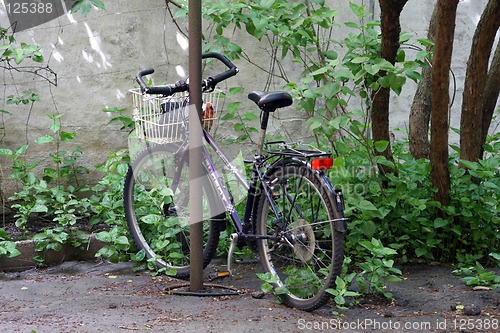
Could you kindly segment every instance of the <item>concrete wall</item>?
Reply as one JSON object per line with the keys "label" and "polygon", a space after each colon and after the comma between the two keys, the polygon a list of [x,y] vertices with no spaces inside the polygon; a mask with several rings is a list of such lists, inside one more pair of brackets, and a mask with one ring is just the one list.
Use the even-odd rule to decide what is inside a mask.
{"label": "concrete wall", "polygon": [[[134,74],[144,67],[154,67],[157,72],[155,76],[157,82],[174,82],[179,78],[174,67],[181,66],[187,71],[187,51],[183,51],[176,39],[176,28],[171,21],[163,0],[115,0],[106,2],[107,11],[92,11],[86,18],[79,14],[62,16],[47,23],[15,34],[18,41],[39,44],[42,48],[46,64],[57,74],[57,87],[37,76],[3,70],[3,88],[0,94],[0,108],[10,111],[13,115],[1,115],[3,128],[1,147],[15,148],[29,142],[28,159],[49,161],[47,147],[32,142],[47,132],[49,121],[45,114],[54,113],[64,114],[62,120],[65,131],[77,131],[77,141],[84,153],[82,163],[89,167],[106,159],[106,152],[127,146],[127,136],[115,125],[106,125],[112,115],[100,111],[107,107],[128,107],[132,100],[127,92],[134,84]],[[458,128],[461,103],[461,90],[472,35],[486,0],[463,0],[459,7],[453,68],[458,83],[456,98],[453,106],[452,125]],[[435,1],[409,1],[403,12],[403,29],[425,36],[427,28]],[[230,81],[230,85],[242,85],[245,89],[245,94],[254,89],[263,89],[267,76],[248,63],[242,60],[236,63],[241,70],[239,75]],[[391,107],[393,127],[406,127],[414,86],[410,84],[399,98],[395,96]],[[290,110],[279,114],[272,127],[276,131],[284,131],[283,122],[291,133],[305,136],[303,121],[295,111]],[[5,97],[27,89],[38,93],[43,99],[32,107],[5,105]],[[256,44],[254,40],[246,40],[239,36],[228,36],[238,40],[255,62],[267,65],[268,59],[263,46]],[[340,23],[351,16],[347,1],[331,1],[341,9],[338,19]],[[226,137],[235,136],[230,125],[225,124],[221,133]],[[380,15],[375,0],[358,2],[372,5],[375,9],[375,19]],[[7,26],[7,19],[1,5],[0,26]],[[241,111],[255,110],[249,102],[245,102]],[[2,159],[2,168],[6,168],[9,163]],[[278,89],[280,83],[276,82],[274,89]],[[49,74],[53,81],[55,76]]]}

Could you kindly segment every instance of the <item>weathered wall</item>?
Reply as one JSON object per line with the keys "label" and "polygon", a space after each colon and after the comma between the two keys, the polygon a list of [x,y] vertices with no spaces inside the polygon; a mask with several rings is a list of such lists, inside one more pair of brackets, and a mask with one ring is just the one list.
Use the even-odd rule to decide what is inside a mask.
{"label": "weathered wall", "polygon": [[[45,114],[54,113],[64,114],[62,120],[65,131],[76,131],[78,135],[77,142],[82,147],[85,165],[91,166],[106,159],[106,152],[127,146],[127,138],[117,125],[106,125],[111,116],[101,111],[104,107],[127,107],[132,102],[127,90],[133,86],[135,72],[146,67],[153,67],[157,70],[156,81],[175,82],[178,78],[174,66],[182,66],[187,70],[187,53],[180,48],[176,40],[176,27],[171,22],[163,0],[138,1],[134,0],[106,0],[107,11],[93,11],[86,17],[79,15],[64,15],[47,23],[15,34],[19,42],[35,43],[41,46],[48,66],[57,74],[57,86],[52,85],[40,77],[3,70],[3,90],[0,94],[0,108],[10,111],[13,115],[2,115],[3,131],[1,146],[13,149],[28,142],[30,146],[28,153],[29,158],[35,160],[48,160],[47,146],[34,145],[33,141],[47,132],[49,121]],[[463,0],[459,7],[453,68],[457,82],[452,121],[453,126],[459,127],[459,110],[461,106],[461,92],[472,35],[486,0]],[[403,12],[403,29],[425,37],[427,28],[435,1],[409,1]],[[245,93],[264,87],[266,76],[243,60],[236,63],[241,70],[240,74],[231,80],[231,84],[245,86]],[[413,95],[414,85],[408,84],[401,96],[394,96],[391,123],[393,127],[406,128],[409,108]],[[42,100],[34,104],[32,108],[5,105],[5,97],[28,89],[40,94]],[[267,53],[253,40],[247,40],[234,36],[256,62],[263,61],[263,67],[267,65]],[[304,137],[303,121],[291,110],[278,115],[290,132]],[[332,0],[335,6],[341,8],[339,22],[346,20],[351,15],[347,2]],[[379,17],[376,1],[358,1],[375,7],[375,18]],[[277,131],[284,131],[280,121],[274,120],[272,128]],[[6,16],[0,5],[2,27],[8,25]],[[253,109],[249,102],[245,102],[242,107],[244,112]],[[231,126],[225,126],[225,136],[232,136]],[[4,168],[9,163],[1,163]]]}

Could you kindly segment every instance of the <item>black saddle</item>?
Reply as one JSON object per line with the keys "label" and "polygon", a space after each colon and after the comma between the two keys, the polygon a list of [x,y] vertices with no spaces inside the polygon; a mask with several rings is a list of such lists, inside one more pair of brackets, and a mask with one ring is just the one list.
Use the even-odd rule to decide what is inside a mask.
{"label": "black saddle", "polygon": [[274,112],[276,109],[292,105],[293,101],[291,96],[289,93],[281,91],[271,92],[254,91],[248,94],[248,98],[254,102],[258,105],[260,109],[266,112]]}

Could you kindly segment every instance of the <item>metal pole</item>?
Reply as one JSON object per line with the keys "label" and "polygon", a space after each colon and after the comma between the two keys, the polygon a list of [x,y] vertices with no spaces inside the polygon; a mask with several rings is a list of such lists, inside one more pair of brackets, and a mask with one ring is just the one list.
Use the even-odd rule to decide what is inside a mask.
{"label": "metal pole", "polygon": [[190,195],[190,291],[195,292],[200,291],[203,287],[203,225],[202,202],[201,198],[202,192],[201,185],[202,165],[202,159],[200,154],[202,143],[201,118],[202,90],[201,83],[202,61],[201,57],[202,53],[201,42],[201,0],[189,0],[189,84],[190,82],[189,91],[190,98],[189,117],[190,128],[189,135],[189,163],[190,183],[189,187]]}

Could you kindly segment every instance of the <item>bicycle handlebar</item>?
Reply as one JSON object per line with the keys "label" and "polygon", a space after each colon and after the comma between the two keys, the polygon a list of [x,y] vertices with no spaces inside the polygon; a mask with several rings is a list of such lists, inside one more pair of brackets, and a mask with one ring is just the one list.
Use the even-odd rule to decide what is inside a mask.
{"label": "bicycle handlebar", "polygon": [[[140,87],[142,93],[149,94],[155,94],[167,96],[171,95],[177,92],[189,91],[189,84],[183,81],[179,81],[176,83],[163,86],[147,86],[143,79],[143,77],[154,73],[154,69],[150,68],[139,71],[136,76],[136,80]],[[202,54],[202,59],[214,58],[222,62],[229,69],[212,77],[210,77],[203,81],[203,86],[202,84],[203,90],[214,89],[217,84],[237,74],[239,69],[225,56],[215,52]]]}

